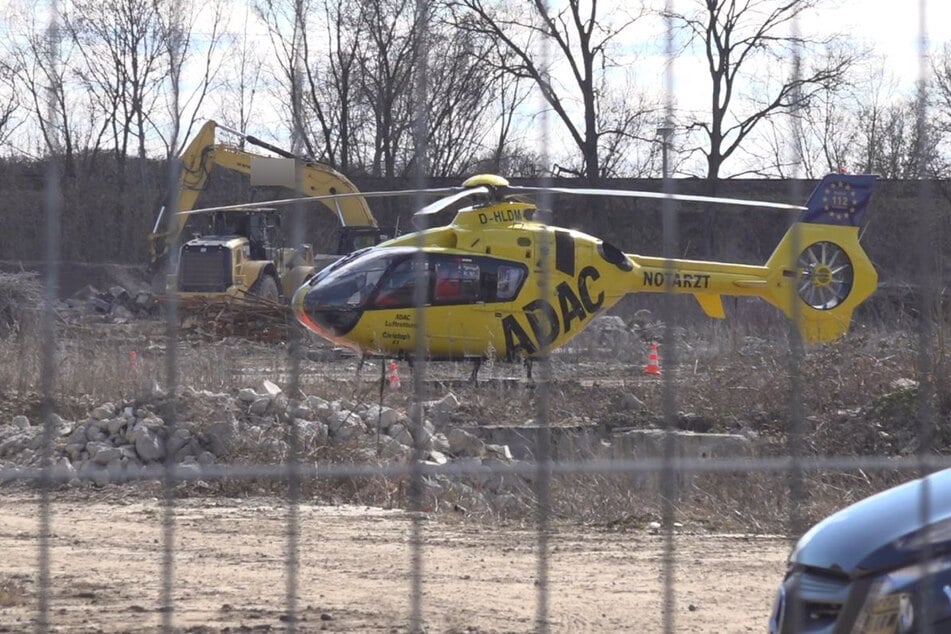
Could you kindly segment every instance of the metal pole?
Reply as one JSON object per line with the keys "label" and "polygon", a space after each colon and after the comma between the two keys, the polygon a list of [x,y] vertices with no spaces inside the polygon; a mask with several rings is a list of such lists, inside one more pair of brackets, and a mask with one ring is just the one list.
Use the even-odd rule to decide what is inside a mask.
{"label": "metal pole", "polygon": [[668,161],[670,138],[674,131],[674,127],[670,123],[665,123],[657,127],[655,134],[661,138],[662,148],[662,177],[666,180],[669,176],[669,165]]}

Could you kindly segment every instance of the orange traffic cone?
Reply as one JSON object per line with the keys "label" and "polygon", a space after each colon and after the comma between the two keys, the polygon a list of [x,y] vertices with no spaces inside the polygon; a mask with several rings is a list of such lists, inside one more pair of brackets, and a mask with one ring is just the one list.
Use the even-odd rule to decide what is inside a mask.
{"label": "orange traffic cone", "polygon": [[389,373],[388,377],[389,385],[391,391],[398,391],[401,387],[401,382],[398,373],[397,364],[395,360],[391,360],[389,366]]}
{"label": "orange traffic cone", "polygon": [[648,358],[648,363],[645,369],[645,374],[659,375],[662,373],[659,364],[658,343],[654,342],[652,345]]}

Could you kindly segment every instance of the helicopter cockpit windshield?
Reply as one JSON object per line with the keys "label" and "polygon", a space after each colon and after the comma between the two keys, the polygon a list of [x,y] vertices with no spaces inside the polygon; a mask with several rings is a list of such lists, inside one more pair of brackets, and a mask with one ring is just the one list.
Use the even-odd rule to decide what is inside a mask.
{"label": "helicopter cockpit windshield", "polygon": [[298,312],[307,316],[313,325],[335,336],[345,334],[356,324],[369,298],[374,294],[381,279],[394,263],[412,256],[413,248],[395,248],[383,250],[368,250],[355,257],[348,257],[346,262],[341,262],[331,270],[317,276],[298,290],[293,303],[298,307]]}
{"label": "helicopter cockpit windshield", "polygon": [[[512,301],[518,294],[528,275],[527,265],[487,256],[475,256],[446,252],[427,252],[423,258],[417,258],[418,251],[412,247],[391,247],[384,249],[372,249],[338,264],[330,271],[325,270],[304,285],[295,295],[294,304],[300,320],[311,328],[332,337],[339,337],[350,331],[365,312],[412,308],[421,297],[424,306],[438,307]],[[421,281],[423,286],[417,297],[417,288]]]}

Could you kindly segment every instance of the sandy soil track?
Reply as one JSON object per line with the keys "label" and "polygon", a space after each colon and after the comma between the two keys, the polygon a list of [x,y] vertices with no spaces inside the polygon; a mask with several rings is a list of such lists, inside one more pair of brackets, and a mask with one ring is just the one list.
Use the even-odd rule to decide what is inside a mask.
{"label": "sandy soil track", "polygon": [[[153,632],[161,627],[163,512],[159,500],[112,490],[104,495],[86,492],[56,494],[54,499],[50,611],[51,629],[62,632]],[[281,500],[266,498],[240,500],[191,498],[180,501],[175,521],[175,628],[196,632],[287,630],[285,607],[286,590],[287,511]],[[300,507],[299,631],[400,632],[408,630],[411,516],[404,512],[358,507],[304,506]],[[424,551],[423,616],[428,632],[533,632],[537,587],[536,535],[533,530],[476,525],[428,516],[423,522]],[[662,632],[663,537],[643,531],[613,533],[558,526],[552,532],[549,605],[552,632]],[[703,534],[681,534],[676,537],[675,632],[764,632],[773,592],[781,577],[788,546],[782,539]],[[0,632],[34,631],[37,613],[38,508],[35,496],[7,491],[0,500]]]}

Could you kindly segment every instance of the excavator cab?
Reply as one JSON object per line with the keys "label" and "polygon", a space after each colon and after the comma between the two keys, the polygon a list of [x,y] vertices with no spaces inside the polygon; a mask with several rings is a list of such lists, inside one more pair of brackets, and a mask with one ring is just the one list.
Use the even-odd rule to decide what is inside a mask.
{"label": "excavator cab", "polygon": [[212,219],[210,236],[238,236],[248,239],[249,257],[253,260],[264,260],[270,258],[269,252],[273,246],[272,239],[280,228],[280,219],[273,209],[261,209],[240,213],[216,212]]}
{"label": "excavator cab", "polygon": [[374,226],[346,226],[339,228],[336,255],[346,255],[358,250],[368,247],[375,246],[380,243],[394,237],[394,232],[386,228],[382,228]]}
{"label": "excavator cab", "polygon": [[280,224],[280,220],[279,216],[267,213],[250,214],[247,218],[247,233],[245,234],[249,241],[250,258],[253,260],[261,260],[270,259],[268,252],[271,246],[271,235],[275,233],[279,228]]}

